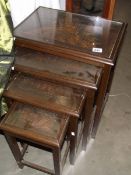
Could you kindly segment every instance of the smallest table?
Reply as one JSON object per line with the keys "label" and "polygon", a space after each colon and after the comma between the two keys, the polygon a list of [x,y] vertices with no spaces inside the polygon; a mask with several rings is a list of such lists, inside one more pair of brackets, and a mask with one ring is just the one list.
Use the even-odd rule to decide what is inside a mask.
{"label": "smallest table", "polygon": [[[14,103],[10,109],[10,110],[7,115],[2,122],[1,121],[0,127],[4,132],[7,139],[8,143],[15,158],[19,167],[21,168],[25,165],[41,171],[44,172],[55,175],[61,175],[61,164],[63,163],[61,160],[61,154],[62,146],[66,136],[69,119],[68,115],[64,114],[62,115],[55,113],[42,109],[30,105],[19,103]],[[50,150],[53,154],[54,169],[55,171],[49,169],[35,164],[28,161],[24,159],[25,151],[26,153],[27,144],[32,144],[39,148],[45,149],[46,150]],[[22,151],[21,150],[19,144],[18,145],[17,140],[18,138],[21,142],[22,140],[22,146],[24,142],[24,145]],[[68,143],[66,149],[63,159],[64,161],[69,149]]]}

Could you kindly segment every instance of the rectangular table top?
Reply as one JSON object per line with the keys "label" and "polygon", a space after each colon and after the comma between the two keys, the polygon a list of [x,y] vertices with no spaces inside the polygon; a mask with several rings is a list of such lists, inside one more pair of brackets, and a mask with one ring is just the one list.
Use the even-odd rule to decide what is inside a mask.
{"label": "rectangular table top", "polygon": [[69,118],[70,117],[65,114],[58,114],[47,110],[32,106],[28,104],[16,103],[14,103],[6,116],[2,121],[0,125],[0,128],[4,131],[8,132],[14,135],[18,136],[18,138],[22,137],[29,140],[40,143],[45,144],[58,146],[58,145],[62,144],[67,129]]}
{"label": "rectangular table top", "polygon": [[80,116],[83,106],[86,97],[86,93],[85,90],[77,89],[68,87],[64,85],[63,86],[61,85],[42,80],[32,76],[26,75],[20,73],[15,76],[14,77],[8,85],[6,90],[4,92],[4,96],[11,98],[17,101],[26,103],[39,107],[47,109],[57,112],[65,113],[71,115],[78,117]]}
{"label": "rectangular table top", "polygon": [[116,50],[118,45],[120,44],[119,41],[123,32],[125,26],[122,22],[111,21],[104,19],[100,17],[94,17],[77,14],[58,10],[50,9],[42,7],[39,7],[27,18],[19,25],[15,28],[14,33],[15,38],[16,36],[16,44],[21,45],[32,48],[37,50],[41,50],[54,53],[56,54],[71,55],[75,57],[81,57],[86,59],[88,56],[92,56],[94,60],[102,61],[108,64],[113,64],[113,55]]}
{"label": "rectangular table top", "polygon": [[94,65],[88,64],[78,61],[70,59],[66,59],[62,57],[60,57],[45,53],[26,48],[21,47],[17,47],[16,49],[15,64],[15,70],[17,71],[26,73],[37,76],[41,78],[48,79],[54,81],[70,84],[73,86],[76,86],[86,88],[92,88],[97,90],[99,81],[100,81],[101,76],[102,72],[102,68],[99,67]]}

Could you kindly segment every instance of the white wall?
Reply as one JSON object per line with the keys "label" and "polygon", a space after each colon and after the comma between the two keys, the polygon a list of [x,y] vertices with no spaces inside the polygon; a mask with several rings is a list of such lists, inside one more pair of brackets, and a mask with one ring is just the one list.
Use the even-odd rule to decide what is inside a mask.
{"label": "white wall", "polygon": [[10,5],[11,9],[11,14],[14,26],[15,27],[22,21],[31,13],[38,7],[41,6],[57,9],[65,10],[65,0],[9,0]]}

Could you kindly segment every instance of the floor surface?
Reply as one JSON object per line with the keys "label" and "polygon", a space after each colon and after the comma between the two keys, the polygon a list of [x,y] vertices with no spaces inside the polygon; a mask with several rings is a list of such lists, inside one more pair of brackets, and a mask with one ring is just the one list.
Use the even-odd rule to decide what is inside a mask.
{"label": "floor surface", "polygon": [[[64,169],[63,175],[131,175],[131,57],[130,59],[131,51],[131,18],[130,20],[131,12],[131,0],[122,1],[124,0],[117,0],[115,11],[114,20],[128,22],[128,27],[126,36],[120,53],[119,58],[111,91],[109,99],[104,111],[102,118],[95,141],[91,140],[86,152],[82,152],[80,153],[74,166],[71,166],[67,163]],[[22,170],[18,168],[11,153],[5,140],[3,135],[0,135],[0,175],[41,175],[45,173],[34,170],[30,168],[26,167]],[[43,159],[46,155],[43,156],[37,149],[34,153],[32,149],[32,159],[36,160],[35,155],[36,156],[38,155],[39,159],[37,159],[38,163],[44,161]],[[49,164],[51,160],[47,158],[47,160],[45,163]]]}

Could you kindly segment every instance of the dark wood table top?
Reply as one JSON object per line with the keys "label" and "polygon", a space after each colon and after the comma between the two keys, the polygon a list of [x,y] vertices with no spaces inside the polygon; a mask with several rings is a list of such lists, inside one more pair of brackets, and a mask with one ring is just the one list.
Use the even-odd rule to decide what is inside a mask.
{"label": "dark wood table top", "polygon": [[19,25],[15,28],[14,33],[15,38],[16,37],[16,45],[22,45],[26,47],[32,47],[33,49],[45,51],[56,54],[71,55],[75,57],[81,57],[85,59],[91,55],[94,60],[104,62],[108,64],[113,64],[114,55],[113,56],[122,34],[125,26],[122,22],[111,21],[107,20],[100,17],[94,17],[86,16],[58,10],[51,9],[40,7],[36,10],[27,18]]}
{"label": "dark wood table top", "polygon": [[28,104],[16,103],[14,103],[10,109],[7,115],[1,123],[0,128],[5,131],[20,137],[24,137],[24,139],[27,139],[39,142],[39,143],[52,145],[57,146],[60,144],[62,144],[62,140],[65,135],[65,133],[67,129],[69,118],[70,117],[65,114],[59,114],[36,107],[32,106]]}
{"label": "dark wood table top", "polygon": [[82,62],[74,60],[64,58],[45,53],[22,47],[17,47],[16,49],[15,64],[15,70],[37,76],[41,78],[46,78],[53,81],[56,81],[77,86],[85,88],[91,88],[96,89],[98,88],[98,84],[101,77],[102,72],[102,68],[99,67],[94,65],[86,64]]}
{"label": "dark wood table top", "polygon": [[17,101],[22,102],[33,105],[39,107],[52,110],[52,111],[64,113],[72,115],[78,117],[80,116],[83,106],[86,97],[86,93],[85,90],[82,90],[65,86],[38,79],[38,77],[34,77],[27,75],[25,75],[20,73],[16,75],[15,75],[11,81],[8,85],[6,90],[4,92],[4,96],[8,97]]}

